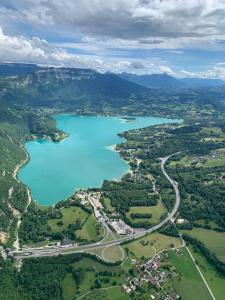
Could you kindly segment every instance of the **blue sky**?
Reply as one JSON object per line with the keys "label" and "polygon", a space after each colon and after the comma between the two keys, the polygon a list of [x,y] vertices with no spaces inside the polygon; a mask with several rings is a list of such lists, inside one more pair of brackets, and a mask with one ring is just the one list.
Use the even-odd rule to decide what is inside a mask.
{"label": "blue sky", "polygon": [[225,0],[83,0],[0,0],[0,60],[6,62],[24,62],[45,65],[93,68],[102,72],[106,71],[121,72],[126,71],[140,74],[147,73],[161,73],[165,72],[174,76],[183,77],[225,78]]}

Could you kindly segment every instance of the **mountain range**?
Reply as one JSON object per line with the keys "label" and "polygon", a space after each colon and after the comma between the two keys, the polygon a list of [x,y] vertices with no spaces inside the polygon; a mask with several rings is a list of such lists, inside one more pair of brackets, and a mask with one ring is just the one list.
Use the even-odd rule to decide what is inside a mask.
{"label": "mountain range", "polygon": [[224,102],[225,85],[223,81],[217,80],[191,79],[177,79],[166,74],[144,75],[140,76],[126,73],[121,74],[105,73],[100,73],[94,70],[90,69],[44,67],[28,64],[12,64],[2,63],[0,66],[0,107],[9,106],[39,108],[46,107],[52,109],[57,109],[69,112],[73,111],[102,113],[131,114],[152,114],[156,113],[164,116],[169,114],[169,109],[179,106],[183,103],[193,103],[201,105],[207,103],[214,106]]}
{"label": "mountain range", "polygon": [[121,78],[129,81],[132,82],[139,84],[148,88],[157,89],[184,89],[191,88],[195,89],[207,87],[218,87],[225,86],[225,81],[224,81],[217,79],[192,78],[176,78],[169,75],[165,73],[163,74],[159,74],[139,75],[128,73],[122,73],[117,75],[121,77]]}

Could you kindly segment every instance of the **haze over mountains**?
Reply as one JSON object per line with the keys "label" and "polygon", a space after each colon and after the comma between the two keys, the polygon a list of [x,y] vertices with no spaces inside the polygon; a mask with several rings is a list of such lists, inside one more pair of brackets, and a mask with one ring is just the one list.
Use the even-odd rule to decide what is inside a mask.
{"label": "haze over mountains", "polygon": [[[196,78],[178,78],[171,76],[166,73],[158,74],[151,74],[137,75],[132,73],[128,73],[124,72],[119,74],[114,74],[110,72],[104,74],[104,75],[93,70],[73,68],[61,68],[47,67],[39,66],[34,64],[14,63],[0,63],[0,77],[7,76],[29,75],[34,73],[39,72],[45,73],[45,71],[54,73],[55,69],[55,74],[59,73],[76,74],[82,70],[92,72],[98,77],[109,79],[114,75],[113,80],[117,79],[117,84],[121,83],[118,77],[122,79],[148,88],[155,89],[182,89],[193,88],[195,89],[207,87],[218,87],[225,86],[225,81],[218,79]],[[128,86],[131,87],[131,85]]]}
{"label": "haze over mountains", "polygon": [[[178,79],[165,74],[144,75],[140,76],[131,74],[126,74],[100,73],[94,70],[90,69],[43,67],[32,64],[12,64],[2,63],[0,66],[0,95],[1,107],[11,105],[24,105],[32,107],[46,107],[68,111],[79,109],[98,113],[104,111],[106,114],[113,109],[120,114],[122,108],[124,114],[130,112],[134,113],[137,106],[142,109],[145,115],[148,107],[148,114],[159,109],[162,113],[161,105],[180,105],[185,102],[191,103],[195,102],[216,105],[221,105],[224,101],[225,82],[218,80],[194,79]],[[166,109],[164,114],[169,113]]]}
{"label": "haze over mountains", "polygon": [[221,80],[217,79],[192,78],[176,78],[169,75],[165,73],[161,74],[153,74],[139,75],[128,73],[122,73],[117,75],[124,79],[144,86],[148,88],[157,89],[165,88],[166,89],[171,89],[175,88],[178,89],[193,88],[216,87],[225,86],[225,82]]}

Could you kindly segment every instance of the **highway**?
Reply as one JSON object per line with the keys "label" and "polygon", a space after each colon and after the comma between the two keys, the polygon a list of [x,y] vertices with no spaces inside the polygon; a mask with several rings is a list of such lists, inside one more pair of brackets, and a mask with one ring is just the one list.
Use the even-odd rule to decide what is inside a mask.
{"label": "highway", "polygon": [[161,169],[164,175],[173,187],[175,192],[175,204],[172,211],[168,214],[166,218],[159,223],[149,229],[124,237],[115,240],[103,242],[98,242],[90,244],[80,245],[56,246],[51,247],[35,248],[27,248],[20,251],[11,251],[9,254],[13,255],[16,258],[27,258],[36,257],[53,256],[69,254],[77,252],[82,252],[105,246],[119,245],[125,242],[132,240],[137,239],[143,236],[148,233],[151,233],[160,229],[168,222],[171,221],[173,222],[175,216],[178,210],[180,203],[180,195],[178,186],[177,182],[170,178],[165,169],[165,165],[168,159],[175,155],[179,153],[175,153],[163,158],[160,158],[161,162]]}

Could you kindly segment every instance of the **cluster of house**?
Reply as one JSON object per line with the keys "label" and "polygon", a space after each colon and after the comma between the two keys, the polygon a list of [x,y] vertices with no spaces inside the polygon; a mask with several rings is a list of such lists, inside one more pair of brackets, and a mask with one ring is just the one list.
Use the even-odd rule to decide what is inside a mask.
{"label": "cluster of house", "polygon": [[216,150],[212,151],[210,151],[210,153],[206,156],[199,156],[195,157],[192,161],[194,163],[204,163],[208,160],[219,160],[223,158],[224,157],[224,153],[220,151]]}
{"label": "cluster of house", "polygon": [[157,292],[149,296],[153,299],[162,299],[162,295],[165,300],[171,300],[180,299],[179,295],[175,293],[169,294],[163,289],[162,284],[169,279],[177,276],[176,271],[172,269],[170,270],[164,270],[161,265],[160,259],[160,255],[156,255],[150,260],[146,263],[141,265],[134,259],[131,260],[131,265],[132,263],[134,270],[138,271],[138,275],[134,278],[128,278],[127,283],[123,285],[123,289],[125,293],[131,294],[135,292],[140,286],[146,283],[156,288]]}

